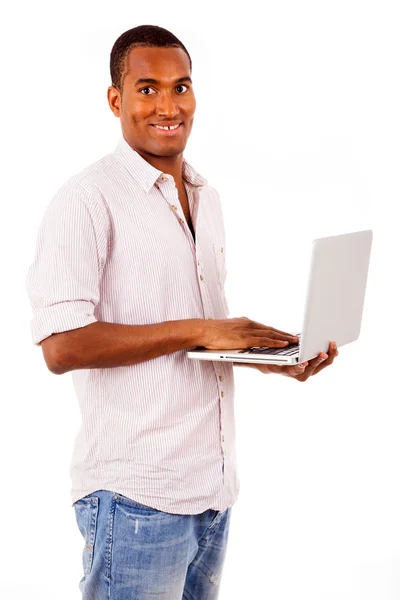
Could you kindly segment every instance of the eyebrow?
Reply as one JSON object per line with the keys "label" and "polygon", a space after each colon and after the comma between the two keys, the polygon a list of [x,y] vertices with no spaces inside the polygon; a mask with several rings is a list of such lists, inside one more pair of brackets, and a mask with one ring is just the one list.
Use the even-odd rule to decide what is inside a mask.
{"label": "eyebrow", "polygon": [[[157,80],[152,78],[140,78],[135,82],[135,86],[137,86],[145,83],[149,84],[153,84],[157,85],[161,82]],[[189,76],[185,76],[180,78],[176,80],[175,81],[176,84],[181,83],[188,81],[188,82],[192,83],[192,81],[190,77]]]}

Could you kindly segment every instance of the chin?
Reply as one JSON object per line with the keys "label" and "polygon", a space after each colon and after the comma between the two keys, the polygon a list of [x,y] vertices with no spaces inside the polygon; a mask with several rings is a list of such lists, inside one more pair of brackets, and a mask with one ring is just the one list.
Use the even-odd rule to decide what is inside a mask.
{"label": "chin", "polygon": [[159,156],[172,156],[181,154],[184,150],[186,145],[173,146],[172,144],[168,147],[166,143],[165,145],[161,145],[156,149],[154,149],[155,153]]}

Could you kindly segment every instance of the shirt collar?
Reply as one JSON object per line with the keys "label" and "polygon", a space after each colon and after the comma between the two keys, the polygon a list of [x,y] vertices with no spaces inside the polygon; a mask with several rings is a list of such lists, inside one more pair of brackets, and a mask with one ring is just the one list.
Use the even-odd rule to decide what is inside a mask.
{"label": "shirt collar", "polygon": [[[129,144],[122,136],[115,149],[114,154],[118,161],[122,163],[133,177],[139,183],[147,194],[154,184],[164,173],[153,166],[148,162],[135,150]],[[203,177],[183,158],[182,163],[182,175],[185,180],[194,186],[199,187],[203,186],[207,184],[207,180]],[[171,178],[171,175],[165,174],[167,177]]]}

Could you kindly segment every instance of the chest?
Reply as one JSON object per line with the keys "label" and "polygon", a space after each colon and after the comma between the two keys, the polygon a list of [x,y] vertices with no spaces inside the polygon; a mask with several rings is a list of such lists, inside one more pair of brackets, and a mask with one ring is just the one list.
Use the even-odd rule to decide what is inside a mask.
{"label": "chest", "polygon": [[[156,187],[144,195],[141,188],[132,186],[130,180],[124,180],[123,176],[115,181],[113,194],[108,200],[107,211],[110,215],[110,229],[108,245],[103,245],[105,267],[103,271],[102,283],[103,297],[108,298],[104,303],[102,315],[103,320],[112,317],[113,322],[142,324],[191,317],[182,315],[201,314],[204,308],[206,315],[223,318],[224,310],[221,291],[224,280],[224,262],[225,252],[220,251],[225,245],[222,215],[218,197],[208,188],[193,191],[184,181],[183,189],[166,188],[162,194]],[[184,298],[193,301],[198,308],[182,312]],[[115,298],[118,298],[120,313],[114,314]],[[185,232],[186,225],[180,222],[180,217],[185,220],[190,230]],[[173,207],[179,203],[180,215]],[[195,239],[194,245],[189,235],[190,231]],[[131,193],[125,194],[130,183]],[[162,319],[161,315],[173,315]]]}

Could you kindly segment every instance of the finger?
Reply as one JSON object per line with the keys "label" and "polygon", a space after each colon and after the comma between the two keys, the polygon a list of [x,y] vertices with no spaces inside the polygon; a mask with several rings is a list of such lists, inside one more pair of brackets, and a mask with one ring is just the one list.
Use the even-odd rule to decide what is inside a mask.
{"label": "finger", "polygon": [[293,341],[297,340],[298,338],[289,334],[283,334],[272,331],[267,331],[266,333],[265,329],[263,332],[260,332],[264,334],[264,336],[266,335],[272,339],[277,339],[285,341],[289,341],[293,344]]}
{"label": "finger", "polygon": [[336,356],[338,355],[337,346],[335,342],[331,342],[328,351],[328,355],[327,364],[332,364],[333,361]]}
{"label": "finger", "polygon": [[268,328],[270,331],[271,332],[282,335],[282,336],[289,337],[293,338],[293,337],[297,338],[297,336],[293,336],[293,334],[291,333],[282,331],[272,327],[267,326],[261,323],[254,321],[252,322],[259,326],[263,329]]}
{"label": "finger", "polygon": [[295,364],[297,365],[279,365],[279,370],[280,374],[293,378],[298,377],[304,374],[308,363],[305,363],[305,365]]}
{"label": "finger", "polygon": [[314,374],[314,372],[321,367],[321,365],[325,363],[329,356],[325,353],[320,353],[317,357],[309,361],[309,365],[308,370],[310,374]]}
{"label": "finger", "polygon": [[306,363],[302,363],[295,365],[294,370],[295,368],[295,376],[304,374],[308,365],[307,361]]}
{"label": "finger", "polygon": [[255,341],[253,345],[257,347],[276,348],[280,348],[285,347],[289,345],[289,342],[287,341],[277,339],[262,337],[258,337],[253,339],[255,340]]}
{"label": "finger", "polygon": [[331,358],[332,354],[334,358],[337,353],[337,347],[335,342],[330,342],[327,352],[320,352],[319,355],[310,361],[310,365],[314,365],[319,364],[322,358],[325,359]]}
{"label": "finger", "polygon": [[337,346],[336,342],[332,341],[329,345],[328,350],[325,354],[328,354],[328,358],[330,359],[332,358],[333,360],[338,353],[337,350]]}
{"label": "finger", "polygon": [[325,360],[320,364],[312,371],[311,375],[315,375],[319,373],[324,369],[332,363],[328,363],[327,360]]}
{"label": "finger", "polygon": [[332,364],[334,360],[339,353],[338,352],[333,342],[329,350],[329,357],[324,360],[322,364],[318,365],[315,369],[313,374],[317,374],[318,373],[323,369]]}
{"label": "finger", "polygon": [[251,343],[255,346],[275,347],[278,348],[285,347],[292,343],[292,340],[285,339],[284,336],[280,336],[276,334],[271,333],[264,330],[259,330],[257,331],[252,331],[250,336],[248,336]]}
{"label": "finger", "polygon": [[282,335],[284,336],[298,339],[298,336],[293,334],[289,332],[285,332],[271,327],[270,330],[270,331],[275,333],[276,334]]}
{"label": "finger", "polygon": [[288,342],[291,344],[293,344],[297,342],[296,338],[292,336],[280,334],[274,332],[263,330],[257,330],[253,332],[252,333],[252,334],[258,336],[263,339],[270,339]]}
{"label": "finger", "polygon": [[335,342],[330,342],[329,346],[328,351],[327,353],[321,353],[322,356],[322,354],[327,358],[324,362],[324,367],[332,363],[334,359],[338,353],[337,348],[337,346]]}
{"label": "finger", "polygon": [[[316,374],[321,367],[321,364],[326,360],[326,356],[324,359],[320,354],[320,356],[316,358],[311,361],[308,361],[308,366],[307,366],[301,370],[300,369],[297,371],[297,375],[305,375],[306,377],[307,378]],[[299,367],[305,366],[303,362],[302,364],[296,365]]]}
{"label": "finger", "polygon": [[[335,342],[331,342],[329,346],[328,353],[322,352],[315,358],[310,361],[309,362],[307,369],[303,371],[307,376],[311,376],[315,375],[328,366],[332,363],[334,359],[338,354],[337,347]],[[301,374],[301,372],[298,373]]]}

